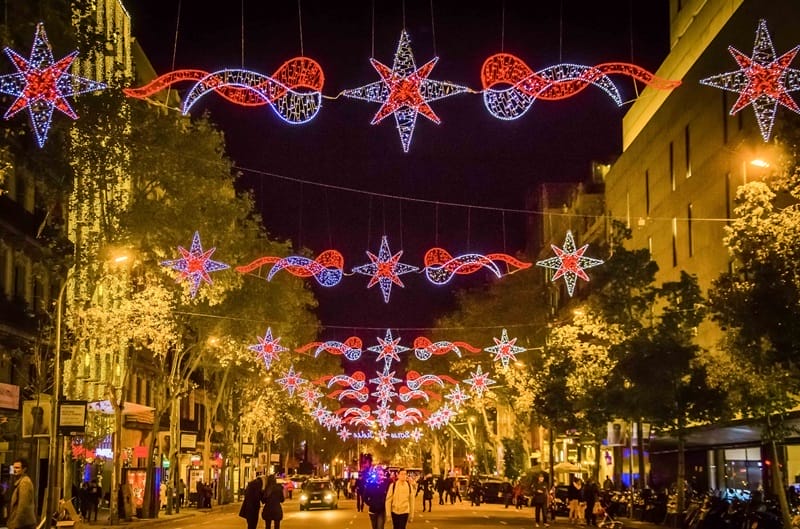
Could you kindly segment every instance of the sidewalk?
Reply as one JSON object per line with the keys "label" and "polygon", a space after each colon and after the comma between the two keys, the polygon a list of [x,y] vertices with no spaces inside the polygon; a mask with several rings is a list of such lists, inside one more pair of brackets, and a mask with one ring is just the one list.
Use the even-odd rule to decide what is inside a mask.
{"label": "sidewalk", "polygon": [[135,517],[130,521],[121,520],[112,526],[109,520],[109,510],[101,508],[98,514],[98,521],[82,522],[81,526],[85,528],[102,529],[111,529],[131,527],[147,527],[169,523],[184,519],[207,515],[213,513],[223,513],[234,512],[238,514],[241,502],[233,502],[225,505],[215,505],[208,509],[198,509],[194,507],[186,507],[181,509],[180,513],[166,514],[164,510],[160,512],[158,518],[146,519],[140,519]]}

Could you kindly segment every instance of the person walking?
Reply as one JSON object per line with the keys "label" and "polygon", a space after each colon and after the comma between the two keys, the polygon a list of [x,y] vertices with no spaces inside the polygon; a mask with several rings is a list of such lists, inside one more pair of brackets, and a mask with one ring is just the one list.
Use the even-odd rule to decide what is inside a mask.
{"label": "person walking", "polygon": [[596,526],[597,524],[596,515],[594,511],[595,504],[597,500],[598,489],[596,484],[592,478],[588,478],[583,490],[583,499],[585,503],[585,520],[587,525],[592,526]]}
{"label": "person walking", "polygon": [[13,461],[12,466],[14,477],[13,491],[11,495],[11,500],[8,506],[8,518],[6,524],[8,529],[34,529],[37,524],[37,519],[35,511],[34,485],[27,473],[28,469],[28,461],[22,457]]}
{"label": "person walking", "polygon": [[239,516],[246,519],[247,523],[247,529],[257,529],[262,500],[266,487],[266,479],[262,476],[257,475],[255,479],[251,480],[247,485],[245,489],[243,501],[239,512]]}
{"label": "person walking", "polygon": [[548,519],[548,512],[547,507],[549,491],[543,475],[539,475],[537,481],[532,488],[532,502],[535,514],[535,526],[539,528],[540,520],[544,523],[545,528],[549,526]]}
{"label": "person walking", "polygon": [[263,506],[262,517],[266,522],[266,529],[270,529],[271,525],[276,529],[280,529],[280,522],[283,517],[283,513],[281,505],[284,500],[283,487],[277,483],[275,475],[273,474],[267,478],[263,497],[264,508]]}
{"label": "person walking", "polygon": [[408,523],[413,522],[414,510],[414,494],[405,469],[400,469],[397,474],[397,478],[395,482],[390,485],[387,491],[385,506],[385,512],[391,514],[392,522],[393,529],[405,529]]}
{"label": "person walking", "polygon": [[186,486],[183,479],[181,478],[178,483],[177,488],[178,506],[182,508],[184,505],[185,498]]}
{"label": "person walking", "polygon": [[570,524],[580,524],[582,518],[583,510],[581,507],[583,496],[583,486],[580,478],[575,477],[568,488],[567,494],[569,513],[569,517],[568,517]]}
{"label": "person walking", "polygon": [[446,486],[446,480],[443,475],[440,475],[436,482],[436,489],[438,493],[439,501],[439,505],[445,505],[444,499],[444,495],[447,489]]}
{"label": "person walking", "polygon": [[88,511],[87,522],[92,520],[97,521],[98,517],[99,504],[102,496],[102,490],[95,478],[90,483],[88,489]]}
{"label": "person walking", "polygon": [[367,481],[364,488],[364,496],[363,500],[367,507],[372,529],[384,529],[386,518],[386,497],[388,488],[390,484],[390,480],[379,475],[376,479]]}

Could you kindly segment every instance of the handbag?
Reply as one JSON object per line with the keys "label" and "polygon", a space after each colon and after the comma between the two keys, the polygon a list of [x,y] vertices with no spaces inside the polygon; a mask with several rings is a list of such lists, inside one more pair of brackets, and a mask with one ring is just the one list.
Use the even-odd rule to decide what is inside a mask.
{"label": "handbag", "polygon": [[604,510],[602,506],[599,502],[598,502],[594,504],[593,509],[592,511],[594,515],[600,515],[604,514]]}

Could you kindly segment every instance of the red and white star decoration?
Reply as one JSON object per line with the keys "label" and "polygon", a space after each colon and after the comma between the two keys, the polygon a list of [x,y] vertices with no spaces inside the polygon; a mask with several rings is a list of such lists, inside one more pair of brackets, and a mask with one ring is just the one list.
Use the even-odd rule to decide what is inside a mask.
{"label": "red and white star decoration", "polygon": [[753,107],[762,137],[766,142],[770,138],[778,103],[796,113],[800,113],[800,108],[788,93],[800,89],[800,70],[789,67],[800,49],[797,45],[777,59],[765,20],[761,19],[758,26],[752,55],[750,58],[732,46],[727,47],[739,66],[739,70],[725,73],[703,79],[700,83],[740,94],[730,111],[731,116],[749,105]]}
{"label": "red and white star decoration", "polygon": [[379,345],[370,347],[367,349],[378,354],[376,361],[377,362],[384,360],[386,370],[391,365],[392,361],[400,361],[399,353],[402,353],[409,350],[409,348],[404,346],[399,345],[400,339],[401,338],[393,339],[390,328],[386,330],[385,339],[377,338]]}
{"label": "red and white star decoration", "polygon": [[455,410],[459,410],[464,403],[471,398],[467,393],[464,393],[459,384],[456,384],[455,388],[445,395],[445,399],[449,400],[452,404]]}
{"label": "red and white star decoration", "polygon": [[344,96],[383,104],[373,118],[371,124],[377,124],[390,114],[394,115],[404,152],[408,152],[412,137],[417,115],[421,114],[438,125],[441,121],[430,106],[429,102],[468,91],[466,87],[446,82],[427,79],[438,60],[438,56],[417,69],[410,45],[410,38],[407,32],[403,29],[391,69],[373,58],[369,60],[380,76],[381,80],[361,87],[343,91]]}
{"label": "red and white star decoration", "polygon": [[276,380],[276,382],[282,386],[289,394],[290,397],[293,397],[295,390],[301,385],[307,382],[307,380],[300,377],[301,372],[295,372],[293,365],[292,365],[282,378]]}
{"label": "red and white star decoration", "polygon": [[478,364],[476,372],[470,372],[471,376],[472,377],[463,381],[472,387],[472,391],[479,397],[483,396],[484,392],[488,390],[490,385],[495,384],[495,380],[489,378],[488,374],[483,372],[481,366]]}
{"label": "red and white star decoration", "polygon": [[402,250],[392,255],[389,247],[387,237],[383,236],[378,255],[376,255],[368,251],[366,252],[371,262],[371,263],[352,268],[355,273],[372,276],[367,286],[369,288],[379,283],[385,302],[389,302],[392,285],[392,283],[404,288],[404,285],[398,276],[407,273],[418,271],[419,268],[408,264],[400,263],[399,260],[403,253]]}
{"label": "red and white star decoration", "polygon": [[168,266],[180,273],[176,279],[177,283],[187,278],[191,282],[190,291],[190,296],[194,298],[202,280],[209,285],[213,283],[208,273],[230,268],[228,264],[209,259],[216,249],[215,247],[203,252],[199,232],[195,232],[192,242],[190,250],[187,250],[181,246],[177,247],[182,257],[178,259],[164,261],[160,263],[163,266]]}
{"label": "red and white star decoration", "polygon": [[271,329],[269,326],[264,338],[258,337],[259,344],[248,346],[248,349],[257,353],[257,358],[264,360],[266,369],[269,370],[271,366],[272,360],[279,360],[279,353],[289,350],[279,344],[281,338],[280,337],[273,339]]}
{"label": "red and white star decoration", "polygon": [[571,232],[568,229],[564,245],[562,249],[554,245],[550,245],[557,256],[544,260],[538,261],[536,265],[546,268],[556,270],[551,281],[555,281],[563,276],[566,283],[569,296],[573,295],[577,277],[589,282],[589,278],[584,270],[601,264],[605,261],[583,256],[589,244],[587,244],[576,250],[575,243]]}
{"label": "red and white star decoration", "polygon": [[0,76],[0,93],[11,95],[17,98],[3,116],[8,119],[27,107],[38,146],[42,147],[46,141],[54,109],[58,110],[73,119],[79,118],[66,98],[83,93],[105,89],[105,84],[70,74],[69,70],[79,51],[74,51],[56,62],[42,23],[38,23],[29,60],[24,58],[6,46],[4,51],[18,72]]}
{"label": "red and white star decoration", "polygon": [[510,360],[516,361],[516,354],[524,352],[528,349],[515,345],[517,338],[509,340],[507,331],[506,329],[502,329],[501,339],[493,338],[496,345],[484,349],[485,351],[495,354],[493,361],[501,361],[503,368],[507,368]]}

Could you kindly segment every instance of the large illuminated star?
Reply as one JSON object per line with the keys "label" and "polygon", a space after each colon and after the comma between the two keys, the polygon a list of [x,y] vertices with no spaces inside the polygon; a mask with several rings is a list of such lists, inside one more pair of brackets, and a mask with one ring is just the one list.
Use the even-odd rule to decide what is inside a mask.
{"label": "large illuminated star", "polygon": [[279,353],[289,350],[279,344],[281,338],[280,337],[273,339],[271,329],[269,326],[264,338],[258,337],[259,344],[248,346],[248,349],[257,353],[257,358],[264,360],[266,369],[269,370],[271,366],[272,360],[279,360]]}
{"label": "large illuminated star", "polygon": [[391,254],[386,236],[383,236],[379,252],[377,256],[368,251],[366,252],[371,262],[371,263],[352,268],[352,272],[372,276],[368,284],[368,288],[373,287],[376,283],[380,285],[385,302],[389,303],[392,283],[404,288],[404,285],[398,276],[404,274],[417,271],[419,268],[408,264],[400,263],[399,260],[403,253],[402,250],[393,255]]}
{"label": "large illuminated star", "polygon": [[292,365],[282,378],[276,380],[276,382],[282,386],[289,394],[290,397],[293,397],[295,390],[301,385],[308,381],[300,377],[301,372],[295,372]]}
{"label": "large illuminated star", "polygon": [[195,232],[192,242],[190,250],[187,250],[181,246],[177,248],[183,257],[173,260],[161,261],[161,266],[168,266],[180,273],[176,280],[179,282],[187,278],[191,283],[190,292],[191,297],[194,298],[200,285],[200,282],[203,281],[210,285],[212,282],[208,273],[230,268],[228,264],[209,259],[216,249],[215,247],[204,252],[200,240],[199,232]]}
{"label": "large illuminated star", "polygon": [[489,386],[495,384],[495,380],[489,378],[488,373],[483,373],[481,366],[478,364],[476,372],[470,372],[471,378],[463,380],[464,382],[470,385],[474,393],[479,397],[483,396],[484,392],[488,390]]}
{"label": "large illuminated star", "polygon": [[361,87],[343,91],[345,96],[383,104],[373,118],[371,124],[379,123],[390,114],[394,115],[404,152],[408,152],[412,137],[417,115],[421,114],[438,125],[441,121],[429,105],[429,102],[467,91],[466,87],[448,82],[429,80],[428,77],[438,60],[438,56],[417,69],[411,48],[409,34],[403,29],[391,69],[373,58],[369,60],[380,76],[381,80]]}
{"label": "large illuminated star", "polygon": [[400,339],[401,338],[393,339],[390,328],[386,330],[385,339],[377,338],[379,345],[370,347],[367,349],[372,352],[379,353],[376,362],[384,360],[385,364],[385,372],[387,371],[393,360],[400,361],[398,354],[409,350],[409,348],[404,346],[399,345]]}
{"label": "large illuminated star", "polygon": [[588,243],[576,251],[574,240],[571,232],[568,229],[563,249],[559,248],[554,245],[550,245],[557,256],[544,260],[538,261],[536,265],[546,268],[556,270],[551,281],[555,281],[563,276],[566,283],[569,296],[573,295],[577,277],[589,282],[589,278],[584,269],[590,268],[604,263],[602,260],[586,257],[583,255],[588,247]]}
{"label": "large illuminated star", "polygon": [[703,84],[740,94],[730,111],[731,116],[749,105],[753,106],[762,137],[766,142],[770,138],[778,103],[796,113],[800,113],[800,108],[790,96],[789,92],[800,90],[800,70],[788,68],[800,49],[800,45],[795,47],[776,59],[774,47],[765,22],[762,18],[758,24],[752,57],[747,56],[730,45],[728,49],[741,69],[736,71],[724,73],[701,80]]}
{"label": "large illuminated star", "polygon": [[508,367],[509,361],[513,360],[516,361],[516,353],[526,352],[526,348],[515,345],[517,338],[509,340],[507,330],[503,328],[501,336],[501,339],[493,338],[496,345],[483,349],[486,351],[494,354],[494,362],[500,361],[504,368]]}
{"label": "large illuminated star", "polygon": [[74,119],[79,118],[66,99],[82,93],[104,89],[107,85],[67,73],[78,54],[75,50],[55,63],[50,43],[49,45],[43,23],[38,23],[29,59],[24,58],[6,46],[4,51],[18,72],[0,76],[0,93],[18,97],[3,115],[8,120],[24,108],[28,109],[37,144],[42,147],[46,141],[54,108]]}

